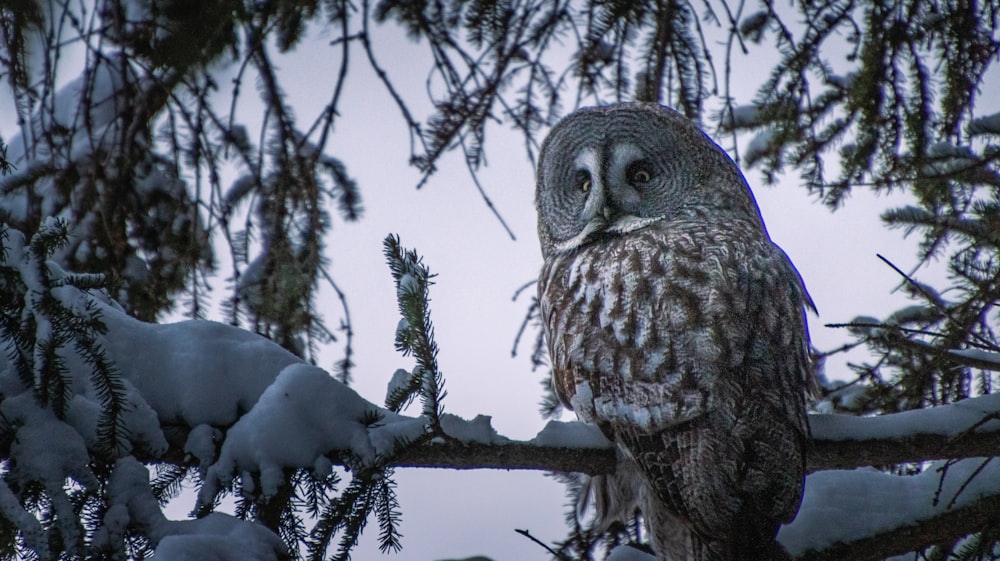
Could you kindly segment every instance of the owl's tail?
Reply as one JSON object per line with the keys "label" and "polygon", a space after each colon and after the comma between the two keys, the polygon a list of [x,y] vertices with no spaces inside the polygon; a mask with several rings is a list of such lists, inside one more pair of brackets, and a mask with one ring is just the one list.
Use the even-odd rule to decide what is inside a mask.
{"label": "owl's tail", "polygon": [[630,458],[621,458],[614,473],[589,477],[581,489],[576,506],[578,521],[592,520],[592,528],[600,532],[607,531],[616,521],[626,525],[642,507],[642,498],[646,493],[646,485],[637,465]]}
{"label": "owl's tail", "polygon": [[661,504],[656,504],[656,498],[648,498],[644,510],[653,547],[660,561],[791,561],[791,557],[773,537],[776,533],[777,527],[762,528],[752,520],[742,521],[734,527],[729,541],[723,541],[702,535],[690,528]]}
{"label": "owl's tail", "polygon": [[637,510],[641,511],[652,546],[660,561],[792,561],[790,556],[775,539],[780,524],[759,513],[736,514],[727,542],[700,534],[672,512],[649,488],[640,468],[628,454],[620,454],[615,473],[589,477],[580,488],[576,505],[578,521],[597,531],[604,532],[616,523],[626,524],[632,520]]}

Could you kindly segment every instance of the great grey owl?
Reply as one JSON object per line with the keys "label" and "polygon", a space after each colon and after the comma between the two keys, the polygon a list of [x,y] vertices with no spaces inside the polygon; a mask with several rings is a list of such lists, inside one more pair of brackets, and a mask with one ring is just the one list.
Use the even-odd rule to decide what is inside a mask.
{"label": "great grey owl", "polygon": [[812,373],[804,308],[813,307],[798,274],[784,252],[770,240],[751,191],[735,163],[691,121],[672,110],[656,104],[631,103],[579,110],[557,124],[543,143],[538,161],[536,202],[544,263],[537,286],[557,396],[583,420],[597,424],[622,452],[612,502],[640,504],[660,560],[755,560],[782,557],[775,538],[780,525],[793,519],[802,497],[807,437],[806,392]]}

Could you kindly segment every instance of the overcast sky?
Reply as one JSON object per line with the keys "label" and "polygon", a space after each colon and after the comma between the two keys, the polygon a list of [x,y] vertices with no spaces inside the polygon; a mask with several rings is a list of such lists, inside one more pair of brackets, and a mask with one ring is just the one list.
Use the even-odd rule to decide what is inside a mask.
{"label": "overcast sky", "polygon": [[[533,203],[534,177],[519,134],[499,127],[490,128],[487,139],[488,165],[479,176],[492,200],[518,239],[512,242],[478,195],[457,152],[447,157],[440,170],[420,192],[413,189],[420,176],[407,165],[409,141],[400,113],[365,64],[351,64],[352,76],[328,152],[344,160],[361,185],[366,215],[358,224],[335,223],[331,239],[333,274],[349,298],[356,336],[355,388],[372,402],[382,400],[389,375],[397,368],[413,368],[412,360],[396,355],[392,342],[398,318],[393,284],[380,252],[383,237],[398,232],[405,247],[416,247],[438,279],[431,289],[432,311],[448,393],[444,409],[461,416],[490,415],[499,433],[514,438],[531,438],[544,424],[537,408],[543,372],[530,370],[530,347],[523,344],[517,359],[509,352],[531,295],[510,301],[516,289],[536,276],[541,264]],[[892,292],[900,279],[875,257],[880,252],[905,268],[915,263],[914,244],[881,227],[877,215],[887,202],[859,190],[836,214],[817,204],[791,177],[774,187],[762,187],[759,172],[746,171],[772,238],[785,249],[802,275],[822,315],[809,318],[814,344],[824,350],[844,342],[844,332],[823,327],[823,323],[847,321],[860,313],[882,317],[906,301]],[[399,560],[434,560],[484,554],[500,561],[549,558],[539,546],[514,533],[515,528],[529,529],[537,538],[550,542],[565,537],[563,487],[538,472],[403,470],[397,476],[403,512],[404,549]],[[299,118],[316,114],[327,99],[337,74],[336,60],[321,46],[316,52],[304,47],[283,66],[283,76]],[[419,115],[427,115],[424,83],[431,64],[420,47],[408,42],[397,29],[386,28],[374,45],[393,79]],[[770,62],[753,59],[738,64],[732,83],[752,85],[734,93],[738,103],[749,103]],[[365,560],[380,558],[371,534],[353,558]],[[847,372],[842,360],[831,363],[828,374],[843,377]],[[329,297],[323,302],[334,318],[339,305]],[[326,365],[338,357],[334,348]]]}
{"label": "overcast sky", "polygon": [[[439,171],[421,191],[414,190],[420,174],[408,165],[409,139],[399,111],[356,48],[339,118],[326,152],[343,160],[360,185],[365,213],[358,223],[344,224],[331,206],[334,224],[329,241],[332,273],[348,298],[355,335],[354,387],[371,402],[382,403],[387,382],[396,368],[412,369],[413,361],[394,352],[394,333],[399,320],[393,283],[382,255],[382,240],[389,233],[399,234],[404,246],[416,248],[437,277],[430,296],[446,390],[445,411],[469,418],[479,414],[492,415],[494,427],[504,436],[528,440],[545,424],[538,412],[543,371],[531,371],[530,336],[515,359],[510,350],[532,294],[510,301],[516,289],[534,278],[541,264],[533,205],[534,177],[519,134],[495,125],[487,132],[487,161],[479,179],[518,239],[512,241],[479,196],[457,152],[446,157]],[[809,318],[813,342],[822,351],[844,342],[844,332],[823,327],[823,323],[844,322],[860,314],[883,317],[907,302],[894,290],[901,279],[875,257],[878,252],[908,270],[915,262],[915,239],[903,240],[902,232],[883,229],[877,215],[891,201],[858,190],[836,214],[815,203],[792,175],[773,187],[763,187],[758,170],[745,170],[772,238],[785,249],[801,274],[821,314]],[[421,561],[488,555],[497,561],[548,560],[547,552],[513,531],[526,528],[544,542],[565,537],[563,486],[537,472],[406,470],[396,472],[403,515],[403,552],[394,558]],[[339,50],[335,56],[320,33],[290,56],[278,58],[284,87],[301,126],[311,122],[328,101],[338,73]],[[376,28],[375,48],[394,82],[421,121],[429,114],[424,82],[432,65],[422,46],[409,42],[397,27]],[[749,103],[774,60],[757,52],[733,68],[736,104]],[[376,546],[377,527],[372,527],[353,557],[357,560],[383,559]],[[339,324],[340,305],[328,289],[319,303],[331,328]],[[244,90],[241,116],[250,123],[259,109],[249,87]],[[9,141],[14,131],[11,111],[0,114],[0,131]],[[848,373],[842,359],[828,363],[828,377],[843,377]],[[340,346],[332,345],[319,365],[329,368],[340,356]],[[193,505],[193,497],[176,505],[174,516],[183,516]],[[934,281],[933,272],[920,270],[917,278]],[[226,295],[221,279],[217,299]]]}

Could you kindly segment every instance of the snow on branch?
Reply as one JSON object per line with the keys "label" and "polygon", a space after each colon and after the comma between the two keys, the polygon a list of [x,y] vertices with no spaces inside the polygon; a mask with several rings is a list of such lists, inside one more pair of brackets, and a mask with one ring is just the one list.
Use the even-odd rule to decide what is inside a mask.
{"label": "snow on branch", "polygon": [[[941,459],[956,459],[988,456],[1000,448],[1000,393],[960,401],[951,405],[872,417],[811,414],[809,418],[813,438],[807,458],[808,472],[869,466],[880,466]],[[405,467],[455,467],[463,469],[536,469],[558,471],[576,471],[594,475],[610,473],[615,467],[614,448],[597,429],[581,423],[552,421],[531,441],[510,440],[483,442],[465,440],[457,444],[437,443],[406,449],[396,456],[394,465]]]}
{"label": "snow on branch", "polygon": [[[153,548],[191,548],[208,534],[224,540],[253,540],[264,550],[281,550],[273,534],[242,526],[239,519],[213,514],[185,524],[164,519],[140,462],[164,462],[199,471],[203,482],[199,502],[209,509],[223,489],[240,489],[263,502],[287,492],[290,471],[305,470],[319,480],[330,477],[334,465],[345,465],[355,473],[375,473],[396,467],[487,468],[610,473],[616,464],[615,448],[593,427],[579,423],[552,422],[531,441],[512,441],[496,433],[487,416],[466,420],[441,412],[437,404],[421,408],[436,415],[439,428],[427,439],[431,418],[407,416],[373,404],[323,370],[306,364],[270,340],[231,326],[199,320],[170,324],[144,324],[81,288],[67,284],[53,290],[69,311],[99,316],[102,327],[87,336],[104,352],[128,404],[123,417],[130,440],[110,469],[111,494],[106,511],[89,539],[119,544],[126,529],[146,528]],[[933,540],[964,535],[1000,504],[1000,470],[996,462],[976,457],[992,455],[1000,443],[1000,395],[989,395],[935,408],[874,417],[813,415],[806,496],[798,519],[782,531],[781,541],[800,559],[867,559],[916,549]],[[11,338],[0,360],[0,374],[5,398],[0,408],[4,422],[0,451],[11,463],[11,476],[51,488],[64,536],[83,539],[68,497],[60,494],[66,478],[87,489],[98,485],[89,462],[99,442],[95,428],[100,409],[93,404],[100,390],[91,376],[93,364],[77,358],[69,341],[54,351],[64,368],[66,410],[62,416],[33,404],[32,377],[17,374],[30,358],[31,346]],[[45,543],[44,532],[8,486],[0,486],[0,511],[18,526],[27,543]],[[407,323],[424,322],[427,276],[398,268],[399,292],[414,296]],[[39,270],[25,258],[25,241],[6,238],[3,270],[29,280]],[[917,476],[897,476],[858,466],[878,466],[944,459]],[[441,393],[438,382],[423,382],[421,390]]]}
{"label": "snow on branch", "polygon": [[[106,314],[109,347],[125,360],[119,367],[129,380],[145,379],[148,390],[167,398],[155,403],[161,417],[194,429],[209,421],[216,430],[229,428],[217,460],[197,450],[214,451],[203,431],[191,430],[185,449],[222,482],[240,474],[245,486],[259,482],[265,495],[277,491],[283,468],[306,467],[325,472],[336,463],[356,466],[381,458],[387,466],[465,469],[527,469],[608,473],[615,468],[615,449],[596,429],[581,423],[552,421],[531,441],[513,441],[496,434],[486,416],[467,421],[446,413],[440,417],[442,432],[449,437],[400,447],[426,431],[427,418],[402,416],[372,404],[318,368],[301,364],[275,344],[232,327],[202,321],[168,325],[146,325],[109,310]],[[814,442],[809,455],[810,472],[800,518],[783,530],[780,538],[796,559],[871,559],[919,548],[930,540],[962,535],[989,511],[1000,506],[1000,469],[992,462],[974,457],[992,454],[1000,442],[1000,395],[988,395],[937,408],[867,418],[836,415],[811,415]],[[947,458],[919,476],[893,476],[871,468],[835,470],[831,469]],[[149,360],[142,361],[124,349],[141,343]],[[256,398],[253,390],[233,391],[250,385],[235,382],[235,376],[264,388]],[[232,400],[203,402],[195,398],[212,394]],[[205,349],[207,332],[215,343]],[[200,388],[186,391],[195,382]]]}
{"label": "snow on branch", "polygon": [[94,541],[96,546],[111,549],[119,548],[129,526],[139,530],[156,545],[156,559],[191,559],[191,552],[197,552],[198,559],[233,559],[236,551],[238,558],[271,559],[287,558],[287,551],[279,538],[262,525],[244,520],[222,513],[213,513],[201,518],[190,520],[167,520],[149,486],[149,473],[146,467],[131,457],[125,457],[116,463],[109,482],[109,507],[102,526],[95,534]]}
{"label": "snow on branch", "polygon": [[939,459],[953,459],[992,455],[1000,444],[1000,394],[993,394],[964,400],[950,405],[871,417],[860,417],[848,415],[810,415],[809,420],[813,438],[807,462],[809,471],[867,466],[879,466]]}
{"label": "snow on branch", "polygon": [[[794,561],[876,561],[954,540],[969,533],[970,528],[978,528],[993,522],[1000,505],[1000,463],[994,459],[976,458],[953,463],[941,461],[918,475],[905,477],[895,476],[873,469],[819,472],[808,477],[802,506],[795,520],[781,529],[778,539]],[[636,561],[656,561],[654,557],[621,546],[614,551],[629,551],[620,558]]]}
{"label": "snow on branch", "polygon": [[971,458],[966,460],[937,462],[917,475],[896,476],[871,468],[817,472],[808,476],[802,506],[795,520],[781,529],[778,540],[796,560],[809,561],[832,560],[874,561],[956,539],[995,520],[995,514],[1000,506],[1000,461],[994,458]]}

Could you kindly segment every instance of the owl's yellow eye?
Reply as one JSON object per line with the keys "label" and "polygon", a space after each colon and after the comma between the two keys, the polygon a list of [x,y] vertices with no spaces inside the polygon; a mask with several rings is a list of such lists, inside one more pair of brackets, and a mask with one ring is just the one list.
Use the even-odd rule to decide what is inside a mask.
{"label": "owl's yellow eye", "polygon": [[590,173],[584,170],[578,170],[576,177],[576,183],[581,191],[584,193],[588,193],[591,188],[591,178]]}
{"label": "owl's yellow eye", "polygon": [[631,164],[628,169],[626,174],[629,182],[632,183],[644,184],[649,182],[653,178],[647,162],[641,160]]}

